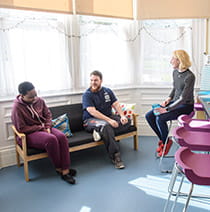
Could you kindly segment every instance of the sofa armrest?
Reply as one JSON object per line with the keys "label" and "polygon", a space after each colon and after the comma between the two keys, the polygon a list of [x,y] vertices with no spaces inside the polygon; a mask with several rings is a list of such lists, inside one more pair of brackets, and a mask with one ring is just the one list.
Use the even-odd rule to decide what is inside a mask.
{"label": "sofa armrest", "polygon": [[18,145],[17,138],[18,137],[21,139],[23,152],[24,155],[27,155],[27,146],[26,139],[26,135],[23,133],[18,132],[14,125],[12,125],[12,129],[14,133],[16,145]]}

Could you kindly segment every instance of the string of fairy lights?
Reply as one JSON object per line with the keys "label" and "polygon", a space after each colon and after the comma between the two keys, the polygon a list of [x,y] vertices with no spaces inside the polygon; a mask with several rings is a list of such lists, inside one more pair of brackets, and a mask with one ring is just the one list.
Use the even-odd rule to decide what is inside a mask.
{"label": "string of fairy lights", "polygon": [[[177,36],[177,37],[167,41],[159,38],[159,37],[152,32],[153,27],[154,27],[152,23],[152,25],[144,24],[144,21],[142,25],[142,26],[137,29],[135,35],[129,38],[128,39],[129,33],[126,34],[128,34],[126,38],[122,36],[116,28],[117,24],[110,21],[109,22],[97,21],[79,21],[79,24],[83,25],[83,29],[84,27],[88,31],[84,32],[79,33],[81,34],[67,33],[65,29],[64,23],[55,19],[48,19],[31,17],[23,18],[21,21],[19,16],[16,20],[20,20],[15,23],[14,22],[14,21],[10,21],[10,24],[7,24],[6,18],[2,17],[0,17],[0,31],[5,32],[19,28],[23,28],[25,23],[30,22],[30,25],[35,24],[39,24],[41,23],[50,28],[59,32],[60,33],[64,34],[65,37],[72,38],[76,38],[81,39],[97,32],[104,31],[104,30],[109,31],[110,31],[115,35],[121,39],[126,42],[135,42],[139,36],[140,36],[143,31],[153,40],[159,43],[161,43],[165,45],[181,40],[189,30],[192,31],[192,28],[188,26],[184,27],[184,30],[180,30],[180,32]],[[167,29],[171,27],[168,23],[164,27]],[[173,24],[173,27],[179,28],[178,24]],[[14,16],[13,19],[14,20]]]}

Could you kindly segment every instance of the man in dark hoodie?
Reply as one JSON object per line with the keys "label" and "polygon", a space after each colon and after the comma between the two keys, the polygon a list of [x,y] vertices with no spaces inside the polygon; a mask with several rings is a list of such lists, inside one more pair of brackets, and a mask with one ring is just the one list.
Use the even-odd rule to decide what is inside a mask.
{"label": "man in dark hoodie", "polygon": [[70,156],[69,152],[68,141],[65,135],[60,131],[54,128],[52,128],[51,113],[47,106],[42,98],[38,97],[34,87],[32,83],[28,82],[24,82],[19,84],[18,91],[19,89],[19,94],[14,101],[12,112],[12,122],[18,131],[26,134],[27,143],[28,147],[46,150],[50,158],[56,169],[56,172],[61,175],[61,178],[65,181],[71,184],[75,184],[75,179],[72,177],[76,175],[76,170],[72,169],[69,169],[70,163]]}

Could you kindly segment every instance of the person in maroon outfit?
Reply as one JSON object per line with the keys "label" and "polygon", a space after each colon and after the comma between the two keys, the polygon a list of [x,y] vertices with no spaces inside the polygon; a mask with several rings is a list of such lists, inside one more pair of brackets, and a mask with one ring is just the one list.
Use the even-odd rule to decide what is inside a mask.
{"label": "person in maroon outfit", "polygon": [[18,88],[19,94],[14,101],[11,118],[14,125],[19,132],[26,134],[26,138],[28,147],[46,150],[51,160],[55,167],[57,173],[60,174],[62,179],[71,184],[75,184],[76,180],[72,177],[76,175],[76,170],[72,169],[69,169],[70,165],[70,156],[69,152],[68,141],[65,135],[60,131],[52,127],[52,116],[50,111],[42,98],[38,97],[35,88],[32,83],[28,82],[22,82]]}

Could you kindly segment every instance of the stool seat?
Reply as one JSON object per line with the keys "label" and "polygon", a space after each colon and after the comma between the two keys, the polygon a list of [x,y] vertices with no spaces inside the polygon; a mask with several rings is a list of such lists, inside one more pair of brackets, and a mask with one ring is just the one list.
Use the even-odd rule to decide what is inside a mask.
{"label": "stool seat", "polygon": [[193,119],[187,115],[180,115],[178,118],[179,125],[184,126],[186,129],[190,130],[201,131],[205,131],[210,132],[210,121],[208,120],[197,119]]}
{"label": "stool seat", "polygon": [[210,163],[210,155],[208,154],[199,154],[191,152],[189,148],[185,147],[181,147],[183,148],[179,148],[175,155],[175,159],[177,163],[181,168],[188,180],[194,184],[201,185],[210,185],[210,169],[206,167],[208,167]]}
{"label": "stool seat", "polygon": [[203,131],[199,131],[189,130],[187,129],[183,126],[179,127],[177,127],[173,129],[173,135],[178,144],[181,146],[187,147],[192,150],[197,151],[210,151],[210,132]]}

